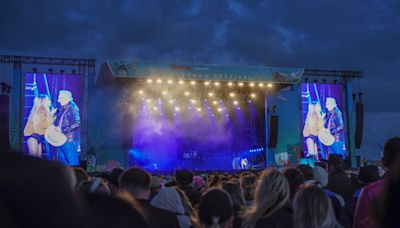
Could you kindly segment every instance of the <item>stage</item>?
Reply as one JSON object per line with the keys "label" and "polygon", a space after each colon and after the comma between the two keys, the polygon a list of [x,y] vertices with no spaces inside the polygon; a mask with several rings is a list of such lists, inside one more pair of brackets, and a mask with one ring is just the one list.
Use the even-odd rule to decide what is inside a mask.
{"label": "stage", "polygon": [[[79,119],[74,137],[79,134],[75,143],[80,162],[90,171],[109,170],[117,166],[127,167],[138,166],[154,173],[169,172],[179,169],[189,169],[195,171],[214,171],[236,172],[242,170],[258,170],[270,166],[278,167],[306,163],[312,165],[316,161],[327,159],[330,154],[339,154],[356,166],[355,151],[360,139],[359,101],[357,97],[358,92],[353,87],[353,82],[362,76],[362,72],[350,71],[331,71],[300,68],[256,67],[181,64],[132,61],[108,61],[102,64],[98,73],[94,74],[94,61],[82,68],[78,63],[88,63],[81,60],[55,59],[47,58],[45,62],[39,57],[34,68],[13,68],[13,87],[25,89],[14,90],[11,96],[11,112],[18,113],[9,121],[17,124],[10,127],[11,147],[15,150],[30,154],[27,144],[29,137],[26,130],[37,96],[50,99],[49,111],[60,109],[60,91],[67,91],[77,108],[75,116]],[[42,158],[57,159],[58,148],[44,141]],[[16,64],[21,58],[1,58],[1,60]],[[43,65],[50,64],[60,65],[49,70]],[[34,57],[21,60],[32,63]],[[73,66],[67,73],[64,69]],[[56,122],[63,117],[60,113]]]}

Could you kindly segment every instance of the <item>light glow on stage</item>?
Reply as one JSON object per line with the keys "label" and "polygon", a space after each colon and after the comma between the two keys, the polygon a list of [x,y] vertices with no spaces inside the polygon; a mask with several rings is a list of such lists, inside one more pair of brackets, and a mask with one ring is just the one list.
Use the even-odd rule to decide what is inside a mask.
{"label": "light glow on stage", "polygon": [[[263,113],[265,109],[263,99],[251,100],[255,98],[257,94],[263,94],[268,84],[251,82],[253,87],[244,86],[243,82],[180,80],[164,79],[146,79],[136,82],[132,91],[138,91],[131,94],[129,108],[133,114],[132,141],[132,148],[141,156],[130,158],[130,165],[138,165],[149,169],[168,170],[176,166],[180,168],[219,169],[229,170],[238,168],[232,166],[233,157],[240,157],[242,152],[246,152],[254,144],[261,145],[265,144],[265,121]],[[198,157],[191,157],[195,150],[197,151]],[[259,123],[255,128],[252,121]]]}

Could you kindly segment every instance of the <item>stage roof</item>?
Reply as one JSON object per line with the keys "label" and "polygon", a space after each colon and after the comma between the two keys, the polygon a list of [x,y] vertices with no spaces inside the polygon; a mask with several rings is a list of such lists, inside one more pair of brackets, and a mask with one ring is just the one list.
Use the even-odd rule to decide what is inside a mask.
{"label": "stage roof", "polygon": [[233,66],[211,65],[181,64],[160,63],[152,62],[117,60],[109,60],[102,66],[99,77],[104,78],[104,77],[119,78],[144,78],[167,79],[199,80],[222,81],[243,81],[275,83],[290,84],[296,84],[300,82],[305,68],[290,68],[268,67],[241,67]]}

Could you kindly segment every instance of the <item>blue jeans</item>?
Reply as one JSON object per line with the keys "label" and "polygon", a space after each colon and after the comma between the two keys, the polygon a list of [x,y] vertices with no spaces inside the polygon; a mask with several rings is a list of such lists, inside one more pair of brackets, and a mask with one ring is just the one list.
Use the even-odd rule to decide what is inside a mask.
{"label": "blue jeans", "polygon": [[79,142],[66,142],[65,144],[60,147],[57,148],[57,152],[58,156],[57,155],[58,160],[62,162],[67,165],[79,165],[78,150]]}
{"label": "blue jeans", "polygon": [[335,143],[328,147],[328,150],[329,154],[336,154],[342,156],[343,159],[345,159],[345,150],[344,152],[343,147],[344,143],[341,141],[336,141]]}

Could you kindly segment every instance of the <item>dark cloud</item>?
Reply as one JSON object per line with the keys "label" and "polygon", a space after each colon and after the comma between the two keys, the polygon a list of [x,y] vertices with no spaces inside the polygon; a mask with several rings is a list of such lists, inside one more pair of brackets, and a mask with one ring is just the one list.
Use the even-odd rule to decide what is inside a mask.
{"label": "dark cloud", "polygon": [[0,52],[10,54],[82,57],[96,57],[99,63],[107,58],[132,58],[146,60],[193,63],[207,63],[237,65],[252,65],[338,69],[363,70],[366,76],[361,82],[368,112],[400,112],[400,106],[398,100],[400,79],[397,75],[400,69],[400,43],[400,2],[395,0],[322,1],[318,0],[298,1],[278,0],[272,1],[218,1],[180,0],[156,1],[98,0],[94,1],[84,0],[54,1],[47,0],[37,1],[4,0],[0,1]]}

